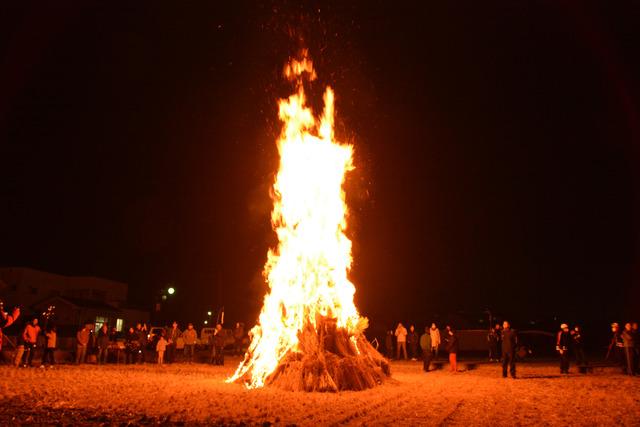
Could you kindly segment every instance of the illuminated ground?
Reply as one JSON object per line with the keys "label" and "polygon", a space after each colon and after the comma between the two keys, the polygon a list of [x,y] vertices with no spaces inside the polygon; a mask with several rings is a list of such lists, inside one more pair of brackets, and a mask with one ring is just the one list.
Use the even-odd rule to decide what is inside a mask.
{"label": "illuminated ground", "polygon": [[204,365],[142,366],[60,366],[50,370],[0,367],[2,403],[0,407],[0,425],[23,423],[101,424],[124,423],[149,424],[176,422],[218,424],[261,424],[265,423],[309,425],[347,424],[352,425],[613,425],[640,425],[640,378],[630,378],[610,371],[584,375],[577,374],[561,377],[555,365],[523,364],[519,366],[519,380],[502,379],[497,365],[484,365],[466,372],[451,374],[444,370],[423,374],[419,363],[403,362],[392,365],[395,381],[365,392],[348,392],[337,394],[311,394],[284,392],[271,389],[249,391],[239,385],[222,383],[236,363],[236,359],[223,368]]}

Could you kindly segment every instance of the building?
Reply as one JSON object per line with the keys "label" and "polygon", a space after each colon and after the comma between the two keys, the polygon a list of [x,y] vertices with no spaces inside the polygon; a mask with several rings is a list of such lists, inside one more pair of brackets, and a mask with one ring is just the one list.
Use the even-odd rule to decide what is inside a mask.
{"label": "building", "polygon": [[83,324],[93,324],[97,329],[105,323],[120,330],[128,325],[149,321],[149,312],[127,307],[128,284],[96,277],[71,277],[25,268],[9,267],[11,268],[0,268],[0,296],[8,306],[21,306],[25,315],[42,313],[50,306],[55,306],[55,322],[60,334],[71,334]]}

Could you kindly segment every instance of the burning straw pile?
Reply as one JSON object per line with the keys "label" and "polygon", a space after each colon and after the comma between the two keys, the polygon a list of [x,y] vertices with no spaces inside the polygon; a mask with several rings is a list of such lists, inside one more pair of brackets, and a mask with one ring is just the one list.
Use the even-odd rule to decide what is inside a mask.
{"label": "burning straw pile", "polygon": [[279,117],[284,126],[277,142],[280,156],[280,165],[273,191],[272,225],[279,239],[278,247],[270,250],[264,272],[270,291],[265,298],[258,325],[251,330],[252,341],[244,360],[229,381],[241,382],[252,388],[270,385],[289,390],[321,391],[362,390],[379,384],[390,374],[388,362],[372,347],[363,334],[368,321],[360,317],[353,301],[355,287],[347,277],[352,261],[350,240],[345,234],[348,213],[343,188],[346,173],[353,169],[353,146],[336,142],[334,135],[334,93],[328,86],[324,92],[324,112],[318,120],[307,105],[304,84],[317,78],[312,63],[304,50],[300,58],[291,60],[284,70],[285,76],[295,84],[296,92],[279,102]]}
{"label": "burning straw pile", "polygon": [[283,389],[297,391],[320,391],[361,390],[374,387],[382,382],[390,373],[389,365],[385,358],[372,347],[363,334],[359,334],[356,338],[347,334],[346,330],[337,328],[334,320],[325,319],[321,324],[319,333],[310,325],[300,332],[298,350],[289,352],[280,362],[277,368],[267,379],[266,383]]}

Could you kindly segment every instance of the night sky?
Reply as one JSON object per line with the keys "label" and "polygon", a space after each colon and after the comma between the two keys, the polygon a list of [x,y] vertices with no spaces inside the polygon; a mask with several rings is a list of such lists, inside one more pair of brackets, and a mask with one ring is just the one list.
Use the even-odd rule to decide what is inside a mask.
{"label": "night sky", "polygon": [[336,89],[337,137],[356,146],[356,169],[347,180],[357,306],[376,326],[400,320],[421,322],[452,317],[479,319],[486,308],[520,322],[549,319],[603,323],[639,314],[640,136],[640,54],[640,14],[636,2],[618,1],[598,4],[552,0],[502,3],[491,8],[483,2],[232,2],[174,3],[172,7],[138,3],[53,2],[47,6],[5,2],[0,13],[0,265],[29,267],[69,275],[92,275],[128,282],[132,303],[149,307],[159,289],[171,281],[178,290],[170,308],[185,320],[198,320],[207,309],[225,306],[227,319],[254,322],[267,288],[260,275],[269,246],[276,244],[269,220],[271,205],[268,191],[277,169],[277,100],[292,91],[281,75],[283,64],[303,46],[308,47],[319,77],[310,94],[318,108],[324,84]]}

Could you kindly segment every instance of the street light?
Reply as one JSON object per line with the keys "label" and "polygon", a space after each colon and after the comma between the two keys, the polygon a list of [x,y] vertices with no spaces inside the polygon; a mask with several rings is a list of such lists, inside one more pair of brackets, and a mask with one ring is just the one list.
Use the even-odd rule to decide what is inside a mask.
{"label": "street light", "polygon": [[169,295],[173,295],[175,293],[175,289],[173,287],[169,287],[167,290],[167,292]]}
{"label": "street light", "polygon": [[207,311],[207,315],[210,316],[212,315],[212,311]]}

